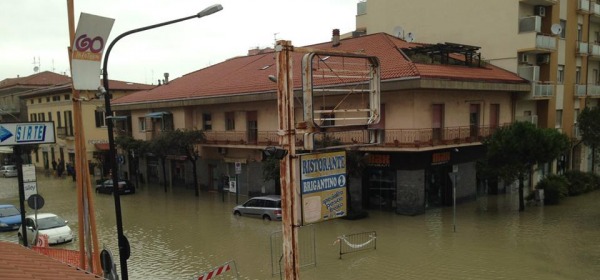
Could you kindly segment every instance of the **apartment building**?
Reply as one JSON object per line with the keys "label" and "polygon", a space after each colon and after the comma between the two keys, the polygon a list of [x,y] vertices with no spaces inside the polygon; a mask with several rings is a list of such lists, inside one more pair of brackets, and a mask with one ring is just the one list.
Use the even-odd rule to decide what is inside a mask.
{"label": "apartment building", "polygon": [[[471,199],[477,194],[476,162],[483,154],[481,140],[500,126],[513,121],[515,98],[531,98],[531,86],[529,82],[508,71],[482,62],[477,47],[456,44],[414,44],[382,32],[353,38],[339,39],[334,31],[333,41],[307,47],[315,49],[334,51],[358,52],[377,57],[380,64],[381,94],[380,122],[365,130],[333,132],[327,135],[348,145],[369,143],[369,130],[378,131],[378,145],[365,145],[355,149],[365,154],[369,165],[361,178],[354,178],[350,188],[353,206],[385,210],[409,215],[422,213],[428,208],[451,204],[452,182],[447,173],[458,170],[460,181],[457,196],[459,201]],[[205,191],[218,190],[222,176],[237,177],[239,190],[242,195],[257,193],[279,193],[272,182],[262,182],[263,149],[278,145],[278,112],[276,96],[277,84],[272,81],[276,73],[276,54],[272,49],[231,59],[191,73],[150,90],[138,92],[113,100],[112,107],[120,116],[127,116],[131,124],[131,134],[135,139],[150,140],[164,131],[174,129],[195,129],[204,131],[207,140],[198,147],[200,158],[198,165],[199,182]],[[147,154],[139,163],[140,171],[146,181],[163,182],[183,181],[191,185],[191,165],[183,155],[167,156],[167,178],[162,178],[159,159]],[[304,115],[302,96],[302,61],[305,53],[294,52],[292,57],[295,96],[295,118],[301,122]],[[326,56],[315,57],[314,68],[325,69],[343,68],[347,60]],[[332,108],[339,105],[323,94],[313,97],[314,108]],[[364,94],[349,95],[345,101],[356,104],[370,101]],[[324,111],[317,117],[331,125],[334,113]],[[296,134],[297,147],[303,147],[304,136]],[[134,158],[125,151],[118,151],[131,163]],[[324,86],[336,83],[336,78],[326,78],[329,84],[319,85]],[[236,172],[235,165],[241,165],[241,172]],[[121,172],[132,173],[131,166]]]}
{"label": "apartment building", "polygon": [[[532,90],[530,97],[521,96],[516,102],[514,111],[516,120],[526,120],[536,123],[540,126],[559,129],[573,139],[573,147],[570,158],[559,159],[559,168],[564,165],[575,170],[592,171],[591,149],[581,144],[576,122],[578,113],[586,106],[598,106],[600,98],[600,2],[595,0],[485,0],[424,1],[414,0],[364,0],[357,4],[356,33],[365,34],[385,32],[410,41],[425,42],[460,42],[481,47],[485,61],[515,73],[531,82]],[[541,173],[547,173],[550,167],[544,167]]]}
{"label": "apartment building", "polygon": [[[28,115],[26,121],[37,122],[54,122],[56,134],[56,144],[41,144],[38,150],[32,153],[32,163],[40,169],[51,171],[53,162],[74,163],[75,155],[75,139],[72,86],[70,77],[64,76],[65,83],[19,92],[19,98],[26,108],[20,113]],[[106,121],[104,110],[104,99],[98,99],[95,92],[84,91],[80,92],[81,105],[81,116],[84,130],[85,144],[84,150],[90,166],[96,166],[96,169],[91,169],[92,174],[100,175],[108,170],[106,158],[108,153],[108,136],[106,128]],[[136,91],[149,89],[154,86],[134,83],[110,80],[109,83],[115,98]],[[117,129],[124,131],[126,122],[117,122]]]}

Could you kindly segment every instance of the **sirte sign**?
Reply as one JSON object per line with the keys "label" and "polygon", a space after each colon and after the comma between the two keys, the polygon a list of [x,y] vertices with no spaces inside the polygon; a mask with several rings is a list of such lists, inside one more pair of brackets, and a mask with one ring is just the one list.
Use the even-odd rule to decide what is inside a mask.
{"label": "sirte sign", "polygon": [[8,146],[32,144],[42,144],[55,143],[55,137],[54,122],[32,122],[30,123],[8,123],[0,124],[0,146]]}

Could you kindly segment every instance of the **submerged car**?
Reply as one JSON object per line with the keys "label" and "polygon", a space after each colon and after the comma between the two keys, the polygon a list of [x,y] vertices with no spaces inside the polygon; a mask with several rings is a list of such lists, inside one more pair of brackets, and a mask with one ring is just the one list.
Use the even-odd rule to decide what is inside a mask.
{"label": "submerged car", "polygon": [[[135,187],[131,181],[127,180],[120,180],[118,186],[119,194],[134,194],[135,192]],[[109,179],[96,186],[96,191],[97,193],[101,193],[112,194],[113,190],[113,180]]]}
{"label": "submerged car", "polygon": [[[71,242],[74,237],[73,233],[66,220],[55,214],[49,213],[38,213],[36,221],[36,215],[28,215],[25,219],[25,226],[27,233],[27,237],[29,244],[33,244],[37,232],[38,235],[48,235],[48,244],[53,245]],[[19,241],[23,239],[22,227],[20,228],[18,234]]]}
{"label": "submerged car", "polygon": [[6,178],[7,177],[16,177],[18,176],[17,167],[14,165],[5,165],[1,167],[0,168],[0,175]]}
{"label": "submerged car", "polygon": [[20,227],[21,223],[21,215],[18,209],[14,205],[6,204],[0,204],[0,231],[5,231],[16,230]]}
{"label": "submerged car", "polygon": [[233,214],[237,216],[245,216],[261,218],[265,220],[282,220],[281,199],[280,195],[270,195],[266,196],[262,196],[256,197],[250,199],[244,203],[233,208]]}

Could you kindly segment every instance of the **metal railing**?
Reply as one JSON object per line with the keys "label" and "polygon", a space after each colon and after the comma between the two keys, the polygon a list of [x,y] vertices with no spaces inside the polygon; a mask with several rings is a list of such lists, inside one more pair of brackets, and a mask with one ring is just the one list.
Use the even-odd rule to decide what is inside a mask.
{"label": "metal railing", "polygon": [[[485,138],[491,135],[499,126],[458,126],[456,127],[432,128],[398,129],[388,129],[384,130],[383,140],[380,146],[407,148],[431,147],[435,146],[452,145],[468,143],[480,142]],[[205,134],[207,144],[228,145],[254,145],[254,143],[248,143],[246,132],[240,131],[234,133],[223,131],[207,131]],[[330,138],[335,139],[342,144],[351,144],[368,143],[370,133],[366,130],[354,131],[331,132],[327,134]],[[258,134],[258,141],[255,145],[262,145],[266,146],[278,144],[277,131],[260,131]],[[299,133],[296,137],[296,144],[300,146],[303,142],[303,136]],[[317,141],[322,140],[323,135],[315,135]]]}
{"label": "metal railing", "polygon": [[[313,225],[299,226],[298,233],[299,260],[300,266],[301,268],[309,266],[316,266],[316,244],[315,229]],[[271,259],[272,275],[280,274],[284,271],[282,269],[283,255],[283,250],[282,246],[283,242],[283,235],[282,231],[277,231],[272,233],[270,237],[271,255]]]}
{"label": "metal railing", "polygon": [[334,244],[337,243],[339,244],[339,258],[341,259],[343,254],[346,254],[366,250],[371,249],[376,250],[376,243],[377,235],[375,231],[370,232],[365,232],[346,235],[339,236],[336,240]]}

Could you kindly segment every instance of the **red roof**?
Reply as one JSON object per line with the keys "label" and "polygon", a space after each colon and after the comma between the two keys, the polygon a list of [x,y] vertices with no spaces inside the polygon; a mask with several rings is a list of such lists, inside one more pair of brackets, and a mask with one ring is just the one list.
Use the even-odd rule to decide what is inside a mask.
{"label": "red roof", "polygon": [[[268,79],[268,75],[276,75],[276,61],[274,52],[264,53],[233,58],[212,66],[185,75],[166,84],[147,91],[138,92],[113,100],[113,104],[122,104],[197,98],[271,91],[276,91],[276,85]],[[422,45],[415,43],[410,43],[382,32],[361,37],[344,39],[334,48],[330,42],[314,45],[308,47],[324,50],[336,50],[356,52],[360,52],[379,58],[381,67],[381,81],[408,78],[436,78],[458,80],[466,80],[488,82],[527,83],[515,74],[493,66],[477,67],[442,65],[431,65],[412,63],[399,49]],[[293,56],[294,74],[294,84],[296,88],[301,88],[301,61],[304,53],[294,52]]]}
{"label": "red roof", "polygon": [[0,278],[13,280],[24,279],[45,279],[49,280],[88,279],[103,279],[100,277],[60,262],[15,243],[4,242],[0,242]]}
{"label": "red roof", "polygon": [[5,79],[0,82],[0,88],[6,88],[16,86],[33,87],[37,87],[52,86],[65,84],[71,82],[71,78],[67,76],[48,71],[37,73],[26,77],[12,78]]}

